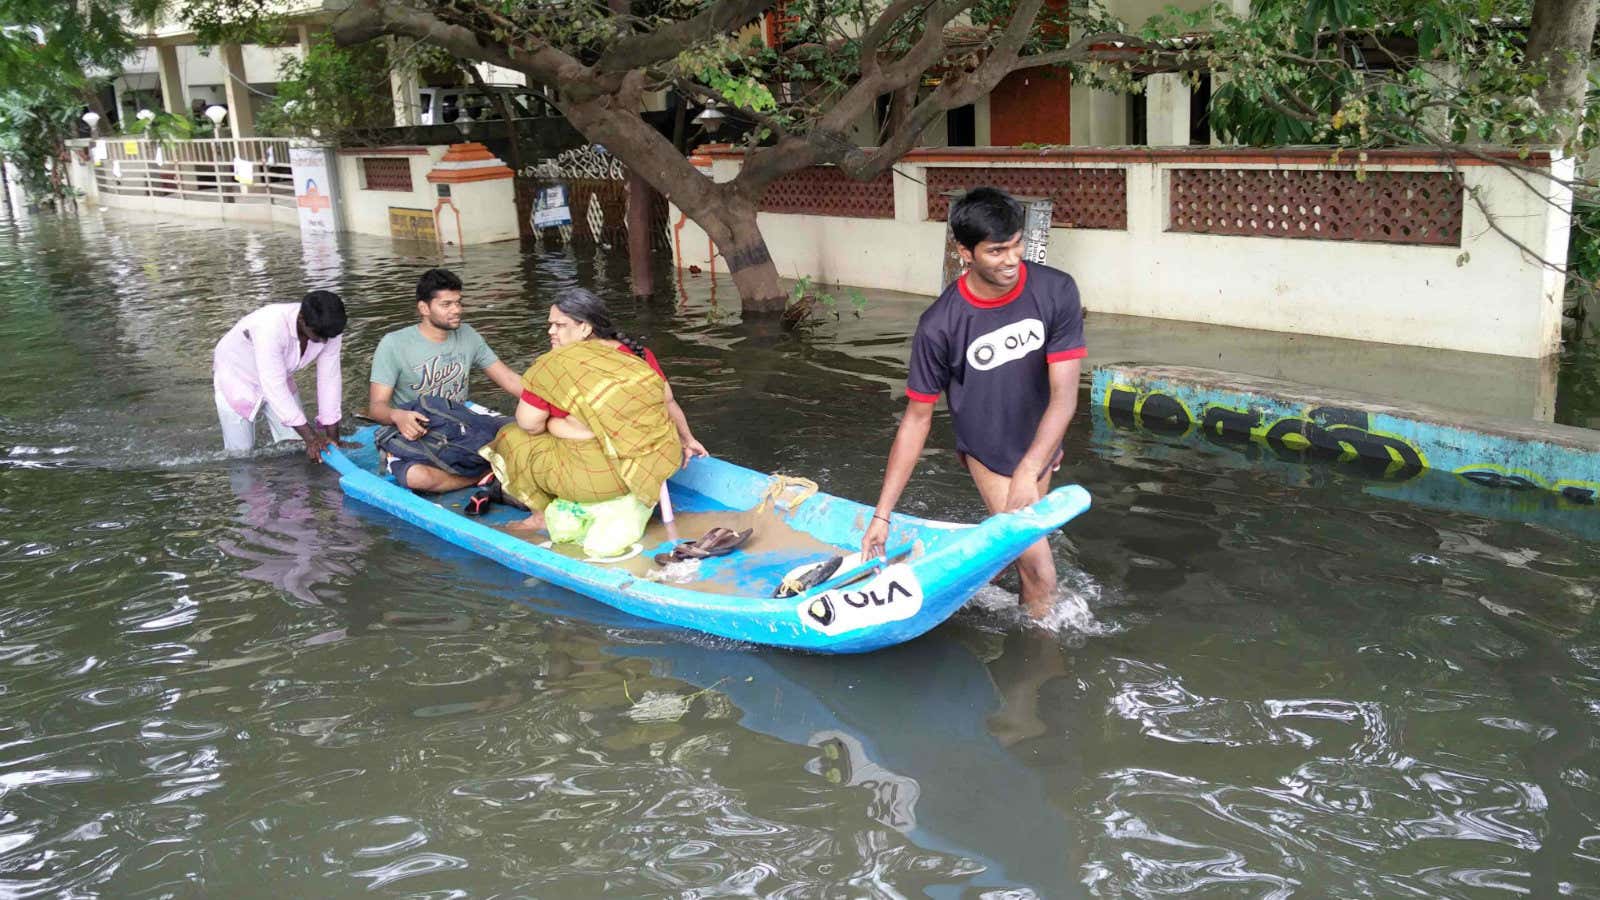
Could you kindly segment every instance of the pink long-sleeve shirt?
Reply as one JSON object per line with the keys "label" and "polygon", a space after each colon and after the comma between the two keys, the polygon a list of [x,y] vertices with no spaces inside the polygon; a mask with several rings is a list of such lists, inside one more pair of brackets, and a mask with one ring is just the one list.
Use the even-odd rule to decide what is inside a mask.
{"label": "pink long-sleeve shirt", "polygon": [[297,328],[300,303],[271,304],[244,316],[217,344],[214,351],[214,383],[231,409],[247,420],[253,420],[264,401],[285,426],[293,427],[306,424],[307,419],[299,403],[292,374],[316,361],[318,423],[329,426],[341,420],[342,373],[341,362],[342,335],[323,342],[309,341],[302,357]]}

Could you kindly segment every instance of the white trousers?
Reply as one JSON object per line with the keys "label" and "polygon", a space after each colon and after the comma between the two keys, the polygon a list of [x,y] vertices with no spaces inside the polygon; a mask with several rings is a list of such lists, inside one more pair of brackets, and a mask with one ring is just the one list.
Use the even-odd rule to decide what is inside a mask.
{"label": "white trousers", "polygon": [[[220,390],[213,391],[225,449],[229,453],[235,455],[247,454],[254,448],[257,428],[255,420],[242,418],[227,402]],[[278,442],[299,439],[298,433],[283,424],[267,403],[263,402],[260,407],[265,413],[273,441]]]}

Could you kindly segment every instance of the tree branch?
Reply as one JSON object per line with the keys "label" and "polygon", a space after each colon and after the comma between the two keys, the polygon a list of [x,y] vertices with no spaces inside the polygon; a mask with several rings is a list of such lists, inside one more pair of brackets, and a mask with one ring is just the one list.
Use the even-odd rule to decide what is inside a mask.
{"label": "tree branch", "polygon": [[863,76],[877,72],[879,66],[878,51],[880,46],[903,16],[915,9],[928,5],[933,0],[894,0],[872,23],[862,35],[858,60],[858,67]]}
{"label": "tree branch", "polygon": [[597,71],[615,74],[650,66],[672,59],[688,48],[731,32],[757,18],[772,4],[772,0],[719,0],[710,7],[691,18],[623,38],[606,50],[595,65]]}
{"label": "tree branch", "polygon": [[714,89],[689,80],[680,78],[673,81],[674,86],[679,90],[716,104],[767,128],[780,138],[790,136],[788,129],[783,123],[774,117],[738,106]]}
{"label": "tree branch", "polygon": [[331,29],[336,43],[343,46],[364,42],[385,34],[409,37],[441,47],[458,58],[484,62],[521,72],[541,84],[558,85],[564,90],[588,96],[594,88],[594,79],[578,61],[560,50],[542,42],[530,41],[531,47],[523,48],[483,43],[473,31],[463,26],[448,23],[434,15],[414,7],[377,0],[355,0],[335,18]]}

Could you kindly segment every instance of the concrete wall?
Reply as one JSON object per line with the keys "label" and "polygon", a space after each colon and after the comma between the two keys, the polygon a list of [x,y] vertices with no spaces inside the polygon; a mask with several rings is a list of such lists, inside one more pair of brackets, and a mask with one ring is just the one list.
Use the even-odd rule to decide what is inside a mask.
{"label": "concrete wall", "polygon": [[[437,201],[435,186],[424,178],[448,149],[444,144],[419,147],[391,148],[384,150],[342,150],[336,155],[341,191],[341,212],[344,230],[387,237],[391,235],[389,207],[432,211]],[[408,192],[369,189],[365,187],[360,160],[364,155],[406,159],[410,164],[412,189]]]}
{"label": "concrete wall", "polygon": [[164,218],[212,219],[216,221],[262,224],[277,224],[298,227],[298,213],[296,209],[265,203],[246,204],[224,203],[145,196],[126,196],[100,192],[94,201],[95,205],[110,209],[123,209],[154,213]]}
{"label": "concrete wall", "polygon": [[[763,235],[783,277],[810,276],[821,282],[929,294],[939,291],[945,223],[928,220],[923,179],[928,168],[941,165],[1121,167],[1126,170],[1128,228],[1122,231],[1053,228],[1049,262],[1075,275],[1089,310],[1387,343],[1535,358],[1559,351],[1562,278],[1494,231],[1470,197],[1465,201],[1461,246],[1426,246],[1327,240],[1224,236],[1169,232],[1168,170],[1174,168],[1325,168],[1327,151],[1264,153],[1173,151],[965,153],[950,151],[914,151],[898,168],[894,220],[761,214]],[[1559,265],[1566,259],[1567,215],[1530,191],[1507,169],[1457,160],[1468,191],[1476,191],[1511,237]],[[690,222],[680,231],[679,265],[709,266],[707,237]],[[1369,171],[1438,171],[1441,167],[1412,157],[1373,155]],[[715,153],[714,178],[728,181],[739,169],[738,155]],[[1570,177],[1571,162],[1557,160],[1553,166]]]}
{"label": "concrete wall", "polygon": [[519,233],[513,183],[509,178],[452,185],[452,197],[443,202],[438,212],[438,227],[441,242],[447,245],[481,244],[518,239]]}

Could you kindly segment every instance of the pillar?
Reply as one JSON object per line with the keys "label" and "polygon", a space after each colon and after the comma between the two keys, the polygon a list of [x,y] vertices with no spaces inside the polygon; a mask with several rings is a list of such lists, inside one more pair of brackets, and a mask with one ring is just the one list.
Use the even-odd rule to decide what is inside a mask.
{"label": "pillar", "polygon": [[[1418,63],[1424,79],[1431,82],[1427,87],[1442,94],[1446,94],[1453,89],[1459,88],[1462,80],[1460,71],[1452,62],[1440,60],[1429,60]],[[1427,109],[1422,114],[1422,124],[1436,136],[1448,141],[1451,127],[1450,114],[1448,107],[1440,106]]]}
{"label": "pillar", "polygon": [[388,49],[391,66],[390,79],[394,111],[394,123],[396,127],[407,127],[419,125],[420,120],[421,99],[419,74],[413,61],[408,58],[414,45],[412,41],[389,37]]}
{"label": "pillar", "polygon": [[1128,127],[1127,118],[1128,106],[1127,95],[1120,92],[1100,90],[1091,90],[1090,105],[1091,114],[1090,127],[1092,141],[1097,146],[1120,146],[1128,143]]}
{"label": "pillar", "polygon": [[179,47],[170,45],[157,46],[159,80],[163,101],[163,107],[167,113],[180,117],[186,117],[189,113],[186,87],[183,82],[179,62]]}
{"label": "pillar", "polygon": [[249,88],[241,47],[237,44],[224,44],[219,48],[224,70],[225,93],[228,110],[227,120],[234,140],[255,136],[253,101]]}
{"label": "pillar", "polygon": [[634,297],[649,297],[653,292],[653,277],[651,239],[651,212],[654,190],[644,179],[630,170],[628,176],[627,228],[629,241],[631,286]]}
{"label": "pillar", "polygon": [[1147,143],[1151,146],[1187,146],[1190,140],[1191,94],[1189,86],[1182,75],[1173,73],[1147,75],[1145,82],[1145,90]]}

